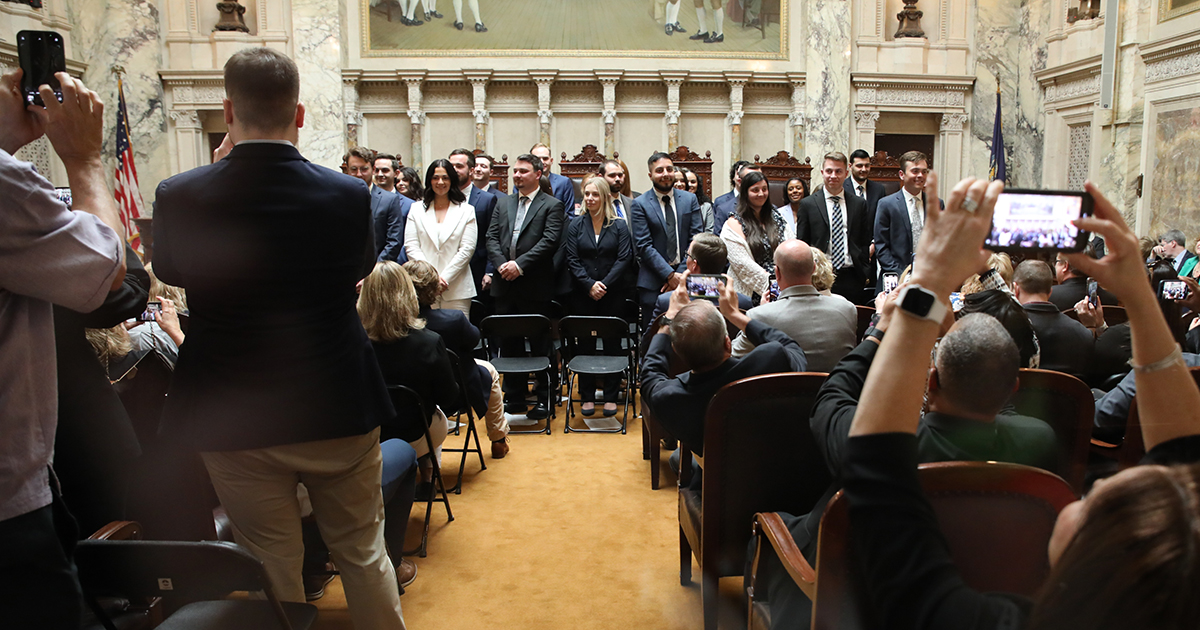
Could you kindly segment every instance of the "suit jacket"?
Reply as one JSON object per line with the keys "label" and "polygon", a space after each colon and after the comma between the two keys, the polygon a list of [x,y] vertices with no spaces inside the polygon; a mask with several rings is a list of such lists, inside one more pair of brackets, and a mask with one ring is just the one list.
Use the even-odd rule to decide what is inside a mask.
{"label": "suit jacket", "polygon": [[486,235],[497,201],[497,197],[503,195],[499,190],[490,188],[486,191],[471,185],[467,203],[474,208],[476,220],[477,235],[476,246],[470,262],[470,267],[477,296],[482,294],[481,282],[484,275],[493,270],[489,269],[486,246]]}
{"label": "suit jacket", "polygon": [[[783,332],[796,341],[804,349],[809,365],[809,370],[816,372],[830,372],[842,358],[853,349],[857,341],[857,308],[841,295],[826,296],[820,293],[811,285],[795,285],[782,290],[777,300],[750,309],[746,315]],[[755,348],[746,335],[742,334],[733,342],[733,356],[744,356]]]}
{"label": "suit jacket", "polygon": [[704,421],[708,403],[720,388],[739,379],[766,374],[807,370],[807,361],[804,352],[798,344],[785,334],[760,322],[751,320],[746,329],[746,333],[757,347],[743,358],[729,358],[715,369],[700,374],[688,372],[673,378],[669,378],[671,341],[668,334],[655,334],[643,363],[641,399],[649,404],[655,416],[669,433],[688,445],[697,455],[703,455]]}
{"label": "suit jacket", "polygon": [[[388,385],[402,385],[412,388],[429,404],[436,405],[444,411],[452,410],[459,400],[459,388],[442,338],[434,331],[423,329],[412,329],[406,336],[391,342],[374,342],[373,346],[384,379]],[[396,410],[395,416],[384,421],[380,433],[380,441],[397,438],[410,443],[423,437],[429,418],[422,420],[414,408]]]}
{"label": "suit jacket", "polygon": [[724,225],[730,216],[732,216],[736,208],[738,197],[731,191],[716,198],[713,202],[713,234],[719,236]]}
{"label": "suit jacket", "polygon": [[[1050,300],[1061,312],[1072,308],[1088,295],[1087,288],[1089,279],[1085,277],[1070,277],[1062,283],[1052,287]],[[1102,288],[1098,288],[1098,296],[1102,305],[1117,305],[1119,300],[1113,294]]]}
{"label": "suit jacket", "polygon": [[1088,374],[1093,370],[1093,355],[1095,340],[1092,332],[1077,321],[1061,313],[1054,304],[1047,302],[1033,302],[1022,305],[1036,334],[1040,350],[1040,368],[1067,373],[1086,381]]}
{"label": "suit jacket", "polygon": [[403,195],[386,191],[378,187],[371,186],[371,208],[373,220],[373,230],[376,256],[379,261],[390,260],[402,264],[407,261],[404,244],[407,217],[412,201]]}
{"label": "suit jacket", "polygon": [[476,294],[474,283],[469,264],[476,248],[476,215],[473,208],[466,204],[451,204],[441,224],[437,222],[433,209],[426,209],[422,201],[413,205],[409,213],[406,234],[405,250],[409,260],[425,260],[434,266],[449,285],[442,297],[448,300],[473,298]]}
{"label": "suit jacket", "polygon": [[550,182],[553,192],[553,196],[563,203],[563,211],[569,216],[573,216],[575,212],[575,202],[574,185],[571,179],[560,174],[548,173],[547,177]]}
{"label": "suit jacket", "polygon": [[[877,207],[880,200],[887,195],[885,186],[878,182],[868,179],[865,184],[868,224],[873,228],[877,214]],[[857,184],[852,177],[847,177],[844,183],[844,189],[847,195],[853,195],[857,196]]]}
{"label": "suit jacket", "polygon": [[669,264],[669,258],[664,216],[654,188],[634,200],[631,213],[632,234],[640,265],[636,287],[657,292],[672,272],[685,269],[683,257],[690,245],[692,237],[699,233],[703,224],[698,201],[694,194],[672,188],[672,201],[676,216],[680,257],[679,264],[673,267]]}
{"label": "suit jacket", "polygon": [[163,433],[179,438],[199,451],[243,450],[366,434],[394,414],[375,356],[357,315],[355,285],[375,264],[370,194],[364,182],[308,162],[293,146],[274,143],[240,143],[224,159],[165,180],[158,186],[154,233],[156,274],[165,282],[186,288],[191,312],[187,343],[182,345],[163,416]]}
{"label": "suit jacket", "polygon": [[498,272],[493,275],[491,292],[494,297],[511,296],[520,299],[543,301],[552,299],[554,294],[554,269],[553,258],[559,246],[565,217],[561,200],[539,191],[533,198],[518,236],[515,260],[510,256],[513,229],[516,219],[520,196],[516,190],[511,196],[499,198],[487,235],[487,248],[489,260],[493,268],[498,270],[508,260],[513,259],[522,271],[522,275],[511,282],[504,279]]}
{"label": "suit jacket", "polygon": [[[825,190],[819,190],[801,200],[797,217],[797,238],[829,254],[831,246],[831,228],[826,203]],[[867,222],[866,203],[856,196],[843,194],[847,224],[847,252],[854,266],[865,280],[868,276],[868,271],[871,237],[870,226]]]}
{"label": "suit jacket", "polygon": [[903,189],[879,200],[874,226],[874,239],[876,247],[876,256],[882,273],[899,273],[913,262],[915,252],[912,240],[912,225]]}
{"label": "suit jacket", "polygon": [[601,282],[609,289],[607,294],[618,295],[633,287],[622,286],[626,268],[633,257],[632,239],[625,221],[617,219],[611,225],[603,226],[597,240],[593,229],[591,217],[585,214],[575,218],[568,227],[564,242],[567,263],[573,282],[574,291],[586,294],[597,280]]}

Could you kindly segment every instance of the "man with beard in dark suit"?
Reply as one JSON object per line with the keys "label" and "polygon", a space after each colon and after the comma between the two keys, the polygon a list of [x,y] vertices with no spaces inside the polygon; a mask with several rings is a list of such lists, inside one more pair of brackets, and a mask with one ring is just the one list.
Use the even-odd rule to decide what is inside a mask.
{"label": "man with beard in dark suit", "polygon": [[824,157],[821,173],[824,188],[801,200],[797,220],[797,237],[828,255],[834,268],[835,280],[832,291],[857,304],[864,304],[869,268],[869,251],[871,239],[871,227],[868,223],[865,201],[845,191],[844,182],[848,174],[848,160],[841,152],[831,152]]}
{"label": "man with beard in dark suit", "polygon": [[685,257],[693,237],[702,230],[703,222],[697,198],[692,193],[674,188],[675,172],[670,155],[657,151],[648,160],[649,173],[653,187],[633,201],[631,213],[631,225],[635,248],[640,262],[640,268],[637,280],[638,300],[642,310],[643,325],[648,324],[658,296],[663,292],[675,290],[685,269]]}
{"label": "man with beard in dark suit", "polygon": [[481,189],[473,185],[471,177],[476,165],[476,158],[472,151],[459,147],[451,152],[448,159],[455,168],[460,182],[464,183],[463,189],[464,196],[475,211],[478,234],[478,239],[475,251],[470,262],[470,266],[474,280],[477,295],[481,295],[491,285],[484,286],[487,262],[486,235],[496,203],[496,195]]}

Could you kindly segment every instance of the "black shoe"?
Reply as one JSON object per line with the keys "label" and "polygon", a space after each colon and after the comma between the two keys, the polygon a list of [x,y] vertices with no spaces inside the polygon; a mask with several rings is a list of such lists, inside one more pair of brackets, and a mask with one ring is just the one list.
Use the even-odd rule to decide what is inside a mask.
{"label": "black shoe", "polygon": [[720,43],[724,41],[724,37],[723,33],[715,36],[710,36],[704,39],[704,43]]}
{"label": "black shoe", "polygon": [[709,32],[698,32],[688,38],[691,40],[703,40],[709,37]]}
{"label": "black shoe", "polygon": [[523,403],[507,403],[504,408],[505,413],[516,415],[525,415],[528,411],[528,407]]}
{"label": "black shoe", "polygon": [[425,21],[431,21],[432,17],[430,13],[431,12],[425,11],[424,13],[424,17]]}
{"label": "black shoe", "polygon": [[410,25],[410,23],[407,17],[403,15],[400,18],[400,22],[404,25]]}
{"label": "black shoe", "polygon": [[305,596],[305,600],[309,602],[322,598],[325,593],[325,587],[334,579],[335,575],[331,573],[319,573],[321,574],[307,575],[303,575],[303,583]]}
{"label": "black shoe", "polygon": [[672,24],[672,27],[675,32],[685,33],[688,31],[682,27],[678,22],[676,22]]}
{"label": "black shoe", "polygon": [[463,22],[457,21],[454,23],[454,27],[458,30],[463,30],[464,26]]}
{"label": "black shoe", "polygon": [[423,24],[424,24],[424,22],[420,20],[416,19],[411,19],[408,21],[408,25],[413,26],[419,26]]}
{"label": "black shoe", "polygon": [[611,417],[617,415],[618,411],[618,407],[614,406],[615,407],[609,410],[606,406],[603,410],[603,417]]}
{"label": "black shoe", "polygon": [[436,11],[432,11],[429,15],[431,15],[435,18],[436,18],[440,19],[444,17],[444,15],[439,13],[435,10]]}
{"label": "black shoe", "polygon": [[475,31],[480,33],[484,33],[488,32],[487,27],[482,23],[475,23]]}
{"label": "black shoe", "polygon": [[549,415],[547,404],[540,402],[530,409],[526,415],[527,418],[535,420],[539,420],[547,418]]}
{"label": "black shoe", "polygon": [[[595,408],[594,403],[582,403],[580,409],[581,414],[585,416],[589,417],[593,416],[595,412]],[[589,409],[582,405],[590,404],[593,406]]]}
{"label": "black shoe", "polygon": [[669,23],[665,25],[665,33],[669,36],[673,34],[673,25]]}

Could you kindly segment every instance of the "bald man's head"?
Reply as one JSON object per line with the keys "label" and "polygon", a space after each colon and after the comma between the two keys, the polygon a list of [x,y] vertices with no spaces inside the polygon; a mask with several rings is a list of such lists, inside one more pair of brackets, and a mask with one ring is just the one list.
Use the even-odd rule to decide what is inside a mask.
{"label": "bald man's head", "polygon": [[780,290],[796,285],[812,285],[812,276],[815,270],[815,264],[812,249],[807,243],[798,239],[789,239],[780,244],[777,248],[774,255],[777,279]]}

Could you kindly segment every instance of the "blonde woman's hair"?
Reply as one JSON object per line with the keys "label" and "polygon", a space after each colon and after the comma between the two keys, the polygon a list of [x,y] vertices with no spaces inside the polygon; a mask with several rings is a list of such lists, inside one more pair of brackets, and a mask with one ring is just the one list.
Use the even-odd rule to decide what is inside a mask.
{"label": "blonde woman's hair", "polygon": [[440,275],[435,267],[429,262],[422,260],[411,260],[401,265],[412,281],[419,305],[426,306],[433,306],[441,292],[440,281]]}
{"label": "blonde woman's hair", "polygon": [[[1007,285],[1011,288],[1013,283],[1014,269],[1011,259],[1007,253],[999,252],[1001,253],[994,253],[989,257],[988,264],[989,268],[997,271]],[[970,277],[965,281],[960,290],[963,296],[984,291],[980,276],[977,274]]]}
{"label": "blonde woman's hair", "polygon": [[812,283],[815,289],[819,291],[826,291],[831,289],[835,280],[835,276],[831,261],[828,256],[821,250],[814,247],[812,250],[815,268],[812,278]]}
{"label": "blonde woman's hair", "polygon": [[370,340],[378,342],[393,342],[406,336],[411,330],[425,328],[425,321],[419,317],[419,306],[412,280],[402,266],[392,261],[379,262],[363,282],[357,305],[358,314]]}
{"label": "blonde woman's hair", "polygon": [[[593,176],[585,180],[581,187],[581,196],[586,190],[586,186],[595,186],[600,194],[602,207],[604,212],[604,226],[610,226],[617,217],[615,209],[612,202],[612,193],[607,181],[602,177],[597,177]],[[586,201],[580,206],[580,214],[588,213],[586,206]]]}
{"label": "blonde woman's hair", "polygon": [[150,278],[151,283],[149,295],[149,300],[157,300],[160,296],[171,300],[175,305],[177,311],[187,310],[187,303],[186,292],[183,288],[167,284],[163,282],[155,275],[151,263],[146,263],[145,268]]}
{"label": "blonde woman's hair", "polygon": [[111,362],[126,356],[132,351],[133,346],[132,341],[123,323],[108,329],[85,329],[85,337],[92,346],[105,370]]}

